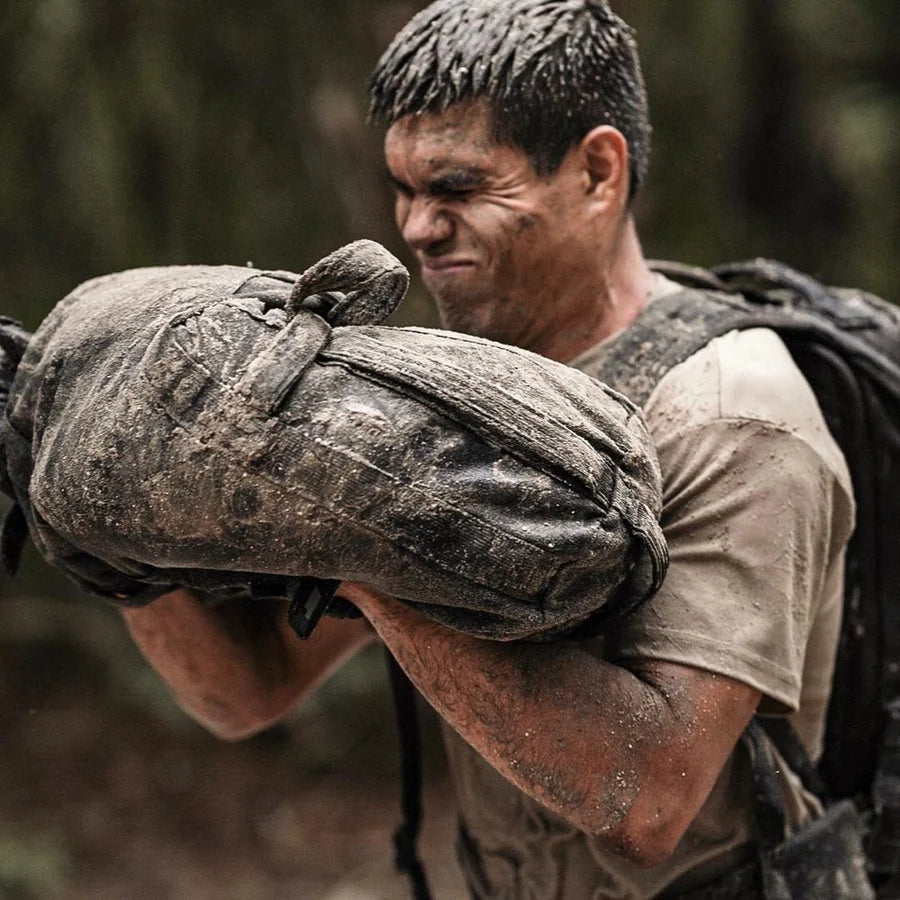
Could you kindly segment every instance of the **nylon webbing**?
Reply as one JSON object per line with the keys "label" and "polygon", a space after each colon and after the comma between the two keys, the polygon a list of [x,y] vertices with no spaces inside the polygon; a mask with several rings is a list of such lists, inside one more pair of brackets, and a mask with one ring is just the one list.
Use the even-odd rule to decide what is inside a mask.
{"label": "nylon webbing", "polygon": [[29,533],[26,517],[21,507],[16,504],[10,508],[0,525],[0,564],[5,572],[11,576],[16,575],[19,569],[20,561]]}
{"label": "nylon webbing", "polygon": [[422,810],[422,751],[415,689],[389,650],[385,649],[390,681],[394,702],[400,751],[402,784],[401,799],[403,820],[393,835],[396,868],[407,875],[410,881],[413,900],[432,900],[423,865],[418,855],[417,842],[421,824]]}
{"label": "nylon webbing", "polygon": [[756,721],[791,769],[799,778],[804,787],[825,803],[831,800],[828,788],[806,750],[793,726],[787,718],[779,717],[758,717]]}
{"label": "nylon webbing", "polygon": [[753,816],[753,830],[762,885],[762,896],[767,900],[791,900],[787,888],[772,862],[772,853],[785,838],[785,817],[782,796],[775,771],[765,752],[766,737],[758,719],[752,719],[742,736],[750,757],[754,793]]}

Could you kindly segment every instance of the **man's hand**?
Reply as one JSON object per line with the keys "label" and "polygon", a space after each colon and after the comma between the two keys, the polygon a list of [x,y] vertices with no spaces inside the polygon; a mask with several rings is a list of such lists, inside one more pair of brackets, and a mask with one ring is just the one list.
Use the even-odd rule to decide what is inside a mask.
{"label": "man's hand", "polygon": [[144,607],[121,610],[130,633],[149,662],[169,686],[182,709],[221,738],[238,740],[264,729],[289,712],[343,662],[375,637],[364,620],[321,619],[311,639],[302,642],[287,624],[286,604],[238,601],[209,608],[186,590],[175,590]]}
{"label": "man's hand", "polygon": [[701,807],[761,698],[759,691],[726,677],[677,664],[644,660],[627,661],[628,668],[604,662],[573,643],[501,643],[481,640],[447,629],[405,605],[366,586],[344,582],[337,592],[358,606],[419,689],[445,720],[510,782],[582,830],[600,837],[635,863],[650,866],[666,860]]}

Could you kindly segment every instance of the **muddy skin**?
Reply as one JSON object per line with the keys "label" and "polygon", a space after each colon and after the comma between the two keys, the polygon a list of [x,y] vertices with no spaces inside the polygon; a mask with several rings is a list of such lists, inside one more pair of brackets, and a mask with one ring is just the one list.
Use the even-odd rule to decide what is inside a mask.
{"label": "muddy skin", "polygon": [[[391,180],[397,190],[395,212],[398,227],[420,261],[423,280],[436,302],[443,327],[526,348],[562,361],[601,340],[603,327],[616,325],[602,320],[612,300],[598,293],[603,245],[625,240],[620,228],[597,234],[587,221],[592,208],[585,205],[585,183],[581,150],[572,150],[551,180],[538,174],[520,150],[490,140],[490,111],[483,101],[457,106],[440,116],[428,114],[407,117],[391,125],[385,138],[385,153]],[[577,346],[560,347],[559,336],[581,332]],[[466,190],[440,193],[435,186],[463,183]],[[535,304],[529,297],[538,284],[545,301]],[[466,181],[474,166],[480,171],[477,182]]]}
{"label": "muddy skin", "polygon": [[647,664],[637,675],[599,661],[574,645],[506,645],[470,640],[452,634],[391,600],[361,590],[349,593],[437,712],[504,776],[556,814],[632,859],[649,852],[637,834],[669,823],[673,810],[647,806],[648,797],[659,797],[678,807],[681,791],[692,791],[691,778],[681,767],[686,722],[694,723],[703,715],[713,728],[731,708],[730,702],[712,709],[705,700],[705,676],[699,675],[695,687],[674,687],[674,674],[663,664]]}

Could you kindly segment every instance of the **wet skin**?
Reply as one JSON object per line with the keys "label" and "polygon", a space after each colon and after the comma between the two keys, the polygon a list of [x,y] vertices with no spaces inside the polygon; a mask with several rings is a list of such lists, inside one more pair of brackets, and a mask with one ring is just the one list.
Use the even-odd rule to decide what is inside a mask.
{"label": "wet skin", "polygon": [[621,236],[620,216],[611,214],[611,192],[595,190],[605,171],[611,179],[623,176],[604,160],[599,160],[597,177],[590,172],[582,148],[573,148],[555,174],[539,176],[523,151],[493,141],[486,106],[463,104],[438,115],[407,116],[390,127],[384,144],[390,180],[396,190],[395,215],[399,229],[420,262],[423,281],[437,303],[443,327],[527,348],[558,359],[575,353],[555,348],[560,336],[575,332],[585,335],[577,352],[596,341],[596,334],[603,329],[609,280],[604,262]]}

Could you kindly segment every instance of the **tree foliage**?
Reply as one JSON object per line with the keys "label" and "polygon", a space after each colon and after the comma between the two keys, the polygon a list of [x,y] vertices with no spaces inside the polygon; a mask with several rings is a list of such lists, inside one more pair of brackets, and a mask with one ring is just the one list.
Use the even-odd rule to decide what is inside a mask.
{"label": "tree foliage", "polygon": [[[424,3],[352,0],[270,1],[262,7],[230,0],[219,3],[121,0],[10,0],[0,18],[0,236],[0,280],[5,310],[35,325],[60,296],[87,276],[136,265],[190,262],[245,262],[296,269],[351,237],[371,236],[402,252],[392,227],[377,130],[366,127],[364,87],[367,72],[397,27]],[[613,5],[638,28],[656,127],[653,169],[639,211],[648,252],[703,263],[758,253],[780,257],[837,281],[859,283],[889,296],[895,288],[891,252],[898,229],[900,174],[900,65],[894,41],[900,21],[897,5],[873,0],[736,0],[732,2],[621,0]],[[429,320],[420,292],[405,315],[409,320]]]}

